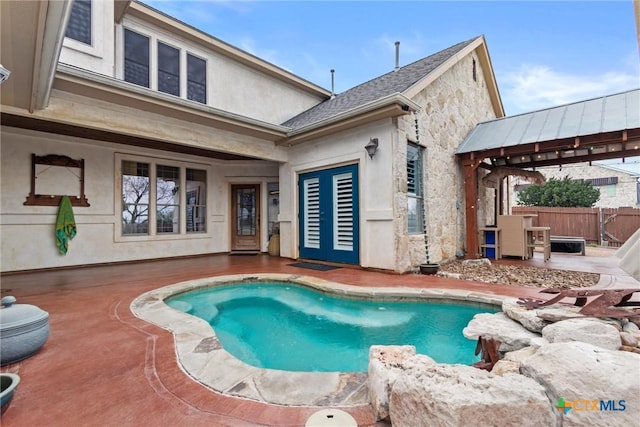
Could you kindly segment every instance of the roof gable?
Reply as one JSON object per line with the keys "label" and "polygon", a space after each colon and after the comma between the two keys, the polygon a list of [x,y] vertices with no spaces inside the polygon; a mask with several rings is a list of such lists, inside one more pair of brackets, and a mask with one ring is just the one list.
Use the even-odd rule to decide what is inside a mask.
{"label": "roof gable", "polygon": [[333,97],[288,120],[282,124],[295,130],[332,117],[396,93],[403,93],[412,87],[477,39],[475,38],[457,44],[427,57],[419,60],[352,88]]}

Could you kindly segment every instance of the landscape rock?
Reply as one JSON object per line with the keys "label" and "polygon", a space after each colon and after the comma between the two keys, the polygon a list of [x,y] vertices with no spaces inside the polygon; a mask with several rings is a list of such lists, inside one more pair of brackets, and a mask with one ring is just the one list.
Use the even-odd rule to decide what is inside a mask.
{"label": "landscape rock", "polygon": [[628,346],[637,347],[639,342],[635,335],[631,333],[627,332],[621,332],[620,335],[622,345]]}
{"label": "landscape rock", "polygon": [[614,326],[601,322],[596,319],[569,319],[554,323],[546,327],[542,331],[542,335],[549,343],[577,341],[588,343],[610,350],[615,350],[619,349],[621,342],[620,334]]}
{"label": "landscape rock", "polygon": [[520,426],[550,426],[559,425],[557,416],[542,386],[531,379],[521,375],[509,375],[499,376],[486,371],[463,365],[428,364],[419,355],[407,360],[413,363],[413,367],[403,372],[397,379],[392,389],[390,401],[390,419],[393,427],[474,426],[495,426],[509,419],[509,425]]}
{"label": "landscape rock", "polygon": [[504,360],[512,361],[516,362],[520,362],[536,353],[538,347],[526,347],[519,350],[508,352],[504,356]]}
{"label": "landscape rock", "polygon": [[501,358],[494,366],[491,371],[493,374],[502,376],[506,374],[519,374],[520,362],[502,359]]}
{"label": "landscape rock", "polygon": [[[520,372],[533,379],[546,388],[548,394],[555,406],[561,398],[566,402],[583,401],[597,401],[599,408],[602,401],[608,410],[585,410],[582,402],[578,402],[578,408],[569,410],[562,414],[562,427],[585,426],[636,426],[640,416],[640,355],[628,352],[607,350],[584,342],[560,342],[543,345],[535,354],[521,362]],[[621,400],[625,406],[625,410],[621,410]],[[618,410],[611,410],[613,402]]]}
{"label": "landscape rock", "polygon": [[625,332],[640,332],[640,329],[635,323],[628,321],[623,324],[622,329]]}
{"label": "landscape rock", "polygon": [[500,342],[501,344],[499,349],[502,353],[521,349],[530,346],[539,346],[547,342],[540,335],[530,331],[517,322],[509,318],[503,313],[481,313],[474,316],[473,318],[463,330],[463,335],[467,338],[476,340],[480,337],[491,338]]}
{"label": "landscape rock", "polygon": [[584,318],[584,316],[578,312],[582,307],[568,306],[563,306],[558,304],[554,304],[549,306],[539,308],[535,310],[538,317],[549,322],[555,322],[572,318]]}
{"label": "landscape rock", "polygon": [[407,345],[403,346],[377,346],[370,346],[369,356],[368,373],[367,383],[370,401],[375,413],[377,420],[383,420],[388,418],[389,414],[389,397],[391,393],[391,389],[397,377],[404,369],[402,365],[403,362],[416,354],[416,347]]}
{"label": "landscape rock", "polygon": [[517,299],[509,298],[504,300],[503,299],[502,311],[510,318],[516,321],[530,331],[540,333],[544,327],[550,323],[538,316],[536,310],[527,309],[527,308],[519,304]]}

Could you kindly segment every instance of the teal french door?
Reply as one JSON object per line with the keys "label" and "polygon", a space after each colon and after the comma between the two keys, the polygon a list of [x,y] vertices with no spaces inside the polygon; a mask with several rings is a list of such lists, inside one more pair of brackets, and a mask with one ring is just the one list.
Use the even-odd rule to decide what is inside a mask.
{"label": "teal french door", "polygon": [[299,175],[299,204],[300,208],[299,217],[299,250],[301,258],[355,264],[359,264],[359,224],[358,169],[357,165],[351,165],[308,173]]}

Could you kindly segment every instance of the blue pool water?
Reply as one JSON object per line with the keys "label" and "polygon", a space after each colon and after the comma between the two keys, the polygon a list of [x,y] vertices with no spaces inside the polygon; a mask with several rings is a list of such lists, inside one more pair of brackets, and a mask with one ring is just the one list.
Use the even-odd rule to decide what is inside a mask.
{"label": "blue pool water", "polygon": [[476,313],[498,311],[473,305],[427,302],[396,302],[342,298],[288,283],[259,283],[242,284],[208,288],[174,296],[165,301],[169,306],[201,318],[210,323],[225,350],[244,362],[257,367],[291,371],[348,372],[367,372],[370,345],[414,345],[418,353],[425,354],[442,363],[472,364],[480,359],[473,354],[477,343],[462,336],[462,330]]}

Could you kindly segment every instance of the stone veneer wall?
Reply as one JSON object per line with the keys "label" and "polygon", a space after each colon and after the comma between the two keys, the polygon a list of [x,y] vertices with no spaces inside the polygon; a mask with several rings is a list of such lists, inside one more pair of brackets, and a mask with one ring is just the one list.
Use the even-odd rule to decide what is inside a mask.
{"label": "stone veneer wall", "polygon": [[[412,99],[423,107],[418,113],[398,119],[398,126],[401,137],[396,151],[394,183],[397,192],[395,197],[397,266],[403,271],[414,270],[425,261],[425,244],[423,235],[408,235],[406,213],[406,140],[416,141],[416,115],[418,119],[417,127],[420,145],[426,146],[424,164],[425,210],[430,262],[441,262],[450,260],[465,250],[466,229],[465,220],[465,196],[462,170],[455,156],[455,151],[466,136],[478,123],[496,118],[481,67],[477,66],[477,80],[472,79],[472,60],[480,64],[475,51],[461,60]],[[478,223],[480,227],[493,222],[494,212],[494,190],[482,187],[481,180],[483,174],[480,170],[479,182]]]}
{"label": "stone veneer wall", "polygon": [[[595,165],[589,166],[588,163],[578,163],[574,164],[563,165],[561,170],[558,166],[537,168],[547,179],[551,178],[562,179],[567,175],[571,179],[585,179],[617,177],[619,182],[610,188],[607,186],[597,186],[600,190],[600,198],[594,207],[610,208],[627,207],[639,207],[638,198],[638,175],[634,175],[616,170],[611,168]],[[514,178],[511,182],[511,206],[517,206],[517,193],[513,190],[515,185],[529,183],[522,178]]]}

